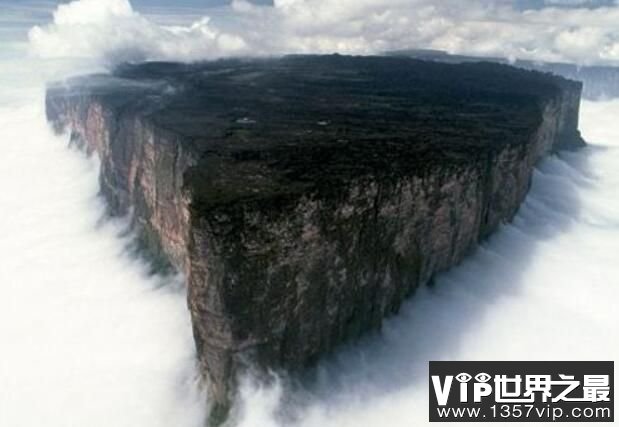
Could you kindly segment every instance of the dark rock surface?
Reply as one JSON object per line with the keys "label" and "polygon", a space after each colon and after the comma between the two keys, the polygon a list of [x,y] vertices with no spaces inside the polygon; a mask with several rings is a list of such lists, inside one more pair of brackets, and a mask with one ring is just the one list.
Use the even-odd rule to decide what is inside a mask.
{"label": "dark rock surface", "polygon": [[301,56],[264,60],[230,60],[197,64],[152,63],[120,67],[113,75],[89,76],[48,88],[47,116],[58,130],[70,129],[73,140],[101,157],[101,186],[114,215],[132,212],[146,248],[187,275],[189,303],[197,349],[217,413],[224,411],[234,395],[236,374],[247,367],[301,370],[338,344],[379,326],[385,316],[397,312],[403,300],[441,271],[458,263],[479,241],[514,216],[529,188],[533,166],[547,152],[583,144],[577,129],[581,84],[560,78],[492,63],[445,64],[401,58],[333,56]]}
{"label": "dark rock surface", "polygon": [[[565,63],[544,62],[521,60],[515,60],[511,65],[529,70],[534,70],[546,73],[550,73],[583,83],[583,98],[592,100],[619,98],[619,67],[597,65],[584,65]],[[510,64],[509,59],[497,57],[479,57],[450,54],[444,51],[436,50],[410,49],[384,53],[388,56],[413,58],[423,60],[455,64],[485,61],[504,64]]]}

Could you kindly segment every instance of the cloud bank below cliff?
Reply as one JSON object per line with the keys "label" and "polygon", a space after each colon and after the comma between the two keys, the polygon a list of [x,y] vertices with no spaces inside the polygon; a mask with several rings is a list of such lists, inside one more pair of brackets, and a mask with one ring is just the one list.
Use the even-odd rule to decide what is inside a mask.
{"label": "cloud bank below cliff", "polygon": [[[2,346],[2,362],[0,366],[0,425],[15,427],[47,426],[52,427],[82,426],[97,427],[201,427],[205,416],[204,397],[199,387],[189,315],[180,283],[173,279],[149,275],[147,266],[125,249],[131,242],[125,221],[104,221],[104,203],[99,197],[98,170],[94,161],[88,163],[82,154],[66,148],[68,137],[55,137],[45,122],[43,99],[21,88],[19,101],[10,99],[0,90],[0,138],[3,148],[0,164],[0,205],[3,211],[0,226],[0,342]],[[7,68],[0,67],[0,88],[7,86]]]}
{"label": "cloud bank below cliff", "polygon": [[539,8],[523,10],[514,8],[512,2],[501,0],[444,1],[416,0],[275,0],[273,6],[258,6],[245,0],[234,0],[224,13],[225,19],[198,18],[191,24],[163,25],[137,12],[127,0],[78,0],[58,6],[51,24],[33,27],[29,35],[32,51],[37,55],[45,57],[89,57],[111,62],[157,59],[186,61],[236,55],[265,55],[291,53],[342,53],[367,54],[406,48],[433,48],[458,53],[553,61],[566,61],[584,64],[619,64],[619,4],[592,8],[590,3],[577,3],[575,7],[558,7],[558,3]]}

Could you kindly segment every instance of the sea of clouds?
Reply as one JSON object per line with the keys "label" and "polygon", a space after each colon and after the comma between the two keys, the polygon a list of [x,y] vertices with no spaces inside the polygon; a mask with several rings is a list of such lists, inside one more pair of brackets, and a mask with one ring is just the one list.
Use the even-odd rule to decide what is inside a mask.
{"label": "sea of clouds", "polygon": [[[96,161],[67,148],[68,137],[52,135],[42,111],[45,81],[120,62],[150,59],[195,60],[234,55],[269,55],[294,52],[370,53],[413,47],[444,49],[460,53],[612,64],[619,60],[619,7],[615,4],[544,4],[532,9],[516,7],[512,1],[346,0],[276,0],[273,6],[260,6],[240,0],[209,18],[197,12],[174,14],[174,5],[157,14],[133,6],[126,0],[81,0],[58,5],[25,2],[12,7],[0,5],[0,135],[3,147],[0,163],[0,337],[3,358],[0,364],[0,425],[12,426],[200,426],[206,412],[204,395],[198,384],[190,325],[180,278],[151,276],[145,263],[125,249],[132,239],[124,221],[106,219],[98,190]],[[245,378],[233,423],[245,427],[359,427],[424,425],[427,421],[427,360],[490,359],[502,360],[617,359],[619,316],[614,304],[619,296],[619,125],[619,101],[583,103],[582,128],[590,146],[577,153],[564,153],[544,160],[536,171],[532,191],[512,225],[506,225],[458,268],[440,276],[432,289],[421,289],[383,329],[323,360],[302,387],[292,386],[283,379],[265,387]]]}
{"label": "sea of clouds", "polygon": [[[43,97],[22,79],[17,90],[0,90],[0,216],[0,425],[15,427],[50,426],[135,427],[202,426],[205,414],[205,398],[199,384],[189,317],[180,278],[151,276],[147,265],[128,250],[132,237],[124,220],[105,219],[103,200],[98,196],[97,159],[86,159],[83,154],[67,148],[68,136],[55,136],[45,122]],[[17,81],[0,63],[0,84],[4,88],[8,80]]]}

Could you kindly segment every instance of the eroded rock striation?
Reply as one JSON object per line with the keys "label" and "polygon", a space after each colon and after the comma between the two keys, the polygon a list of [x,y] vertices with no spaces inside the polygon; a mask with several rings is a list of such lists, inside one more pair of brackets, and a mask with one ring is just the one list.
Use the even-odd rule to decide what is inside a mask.
{"label": "eroded rock striation", "polygon": [[111,75],[89,76],[48,88],[47,115],[58,131],[69,130],[73,140],[101,158],[101,188],[114,214],[133,214],[144,243],[151,252],[188,276],[188,298],[197,350],[217,410],[225,409],[234,395],[236,374],[248,366],[294,370],[305,368],[340,343],[381,325],[383,317],[397,312],[403,300],[437,273],[458,263],[483,238],[514,216],[529,189],[534,164],[549,151],[582,145],[578,125],[581,84],[550,75],[489,63],[443,64],[404,58],[300,56],[263,60],[228,60],[196,64],[150,63],[120,67]]}

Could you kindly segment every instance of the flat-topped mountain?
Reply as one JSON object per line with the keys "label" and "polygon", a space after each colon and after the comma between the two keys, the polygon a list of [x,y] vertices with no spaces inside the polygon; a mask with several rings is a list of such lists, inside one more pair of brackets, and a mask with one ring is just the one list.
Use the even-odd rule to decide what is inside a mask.
{"label": "flat-topped mountain", "polygon": [[334,56],[298,56],[258,60],[228,60],[194,64],[150,63],[122,66],[110,75],[87,76],[49,87],[47,99],[47,114],[58,130],[69,129],[73,141],[102,157],[101,186],[114,215],[132,212],[144,244],[153,255],[184,272],[188,278],[188,298],[198,353],[214,404],[215,419],[225,413],[235,394],[236,375],[245,368],[298,370],[308,366],[340,343],[379,326],[385,316],[397,312],[403,300],[439,272],[458,263],[484,237],[513,217],[529,188],[534,164],[551,150],[582,145],[577,122],[582,85],[556,76],[489,63],[448,64],[395,57],[354,57]]}

